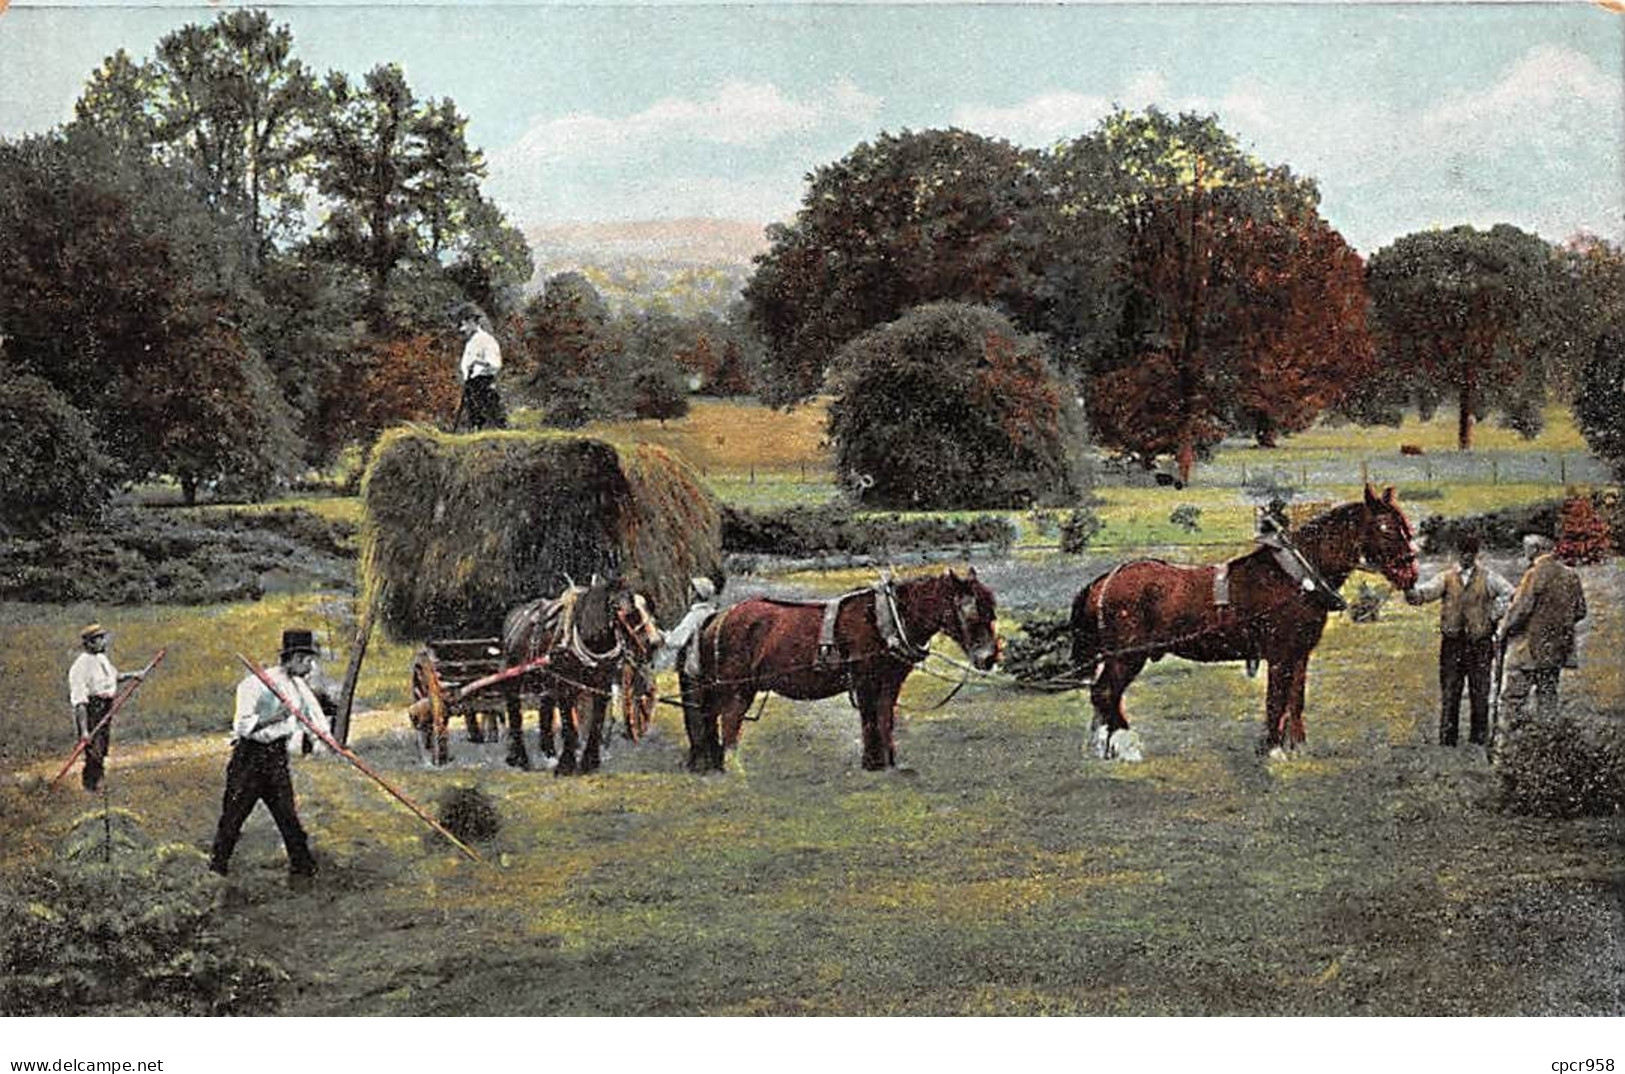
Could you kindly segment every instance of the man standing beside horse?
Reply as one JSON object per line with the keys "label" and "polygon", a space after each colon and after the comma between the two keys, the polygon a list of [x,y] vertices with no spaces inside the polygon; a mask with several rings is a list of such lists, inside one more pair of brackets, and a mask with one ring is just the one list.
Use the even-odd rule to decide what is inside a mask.
{"label": "man standing beside horse", "polygon": [[1506,612],[1514,591],[1511,583],[1489,568],[1478,563],[1480,539],[1471,533],[1462,539],[1456,563],[1404,594],[1407,603],[1418,606],[1436,600],[1441,601],[1439,667],[1441,698],[1439,745],[1453,747],[1457,745],[1462,687],[1466,684],[1470,706],[1469,743],[1487,746],[1490,727],[1489,697],[1496,645],[1496,626]]}

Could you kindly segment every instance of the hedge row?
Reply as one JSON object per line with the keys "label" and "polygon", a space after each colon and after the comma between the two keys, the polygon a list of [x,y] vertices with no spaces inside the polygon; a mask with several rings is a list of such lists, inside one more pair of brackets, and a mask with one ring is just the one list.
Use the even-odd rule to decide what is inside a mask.
{"label": "hedge row", "polygon": [[725,552],[802,557],[835,554],[887,554],[973,545],[1005,550],[1015,541],[1015,527],[1002,516],[983,515],[961,520],[925,517],[907,518],[897,515],[859,515],[839,506],[815,507],[793,507],[775,511],[728,508],[724,509],[722,541]]}
{"label": "hedge row", "polygon": [[93,531],[69,531],[31,540],[13,540],[0,545],[0,599],[41,602],[95,601],[112,604],[201,604],[259,598],[264,592],[264,574],[273,571],[293,576],[318,588],[347,589],[353,585],[354,529],[349,524],[325,519],[303,508],[210,513],[176,512],[129,508],[113,512],[103,526]]}

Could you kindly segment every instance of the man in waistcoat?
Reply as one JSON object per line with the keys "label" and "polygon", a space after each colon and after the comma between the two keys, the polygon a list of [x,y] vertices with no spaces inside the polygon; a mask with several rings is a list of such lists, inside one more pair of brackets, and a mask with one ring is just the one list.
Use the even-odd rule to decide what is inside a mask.
{"label": "man in waistcoat", "polygon": [[1487,746],[1490,727],[1489,695],[1496,648],[1496,627],[1512,600],[1513,588],[1507,580],[1479,562],[1480,540],[1469,534],[1462,541],[1456,563],[1404,594],[1409,605],[1420,605],[1436,600],[1441,601],[1439,668],[1441,699],[1439,745],[1457,746],[1462,688],[1466,684],[1470,706],[1469,743]]}
{"label": "man in waistcoat", "polygon": [[[210,869],[224,877],[242,828],[257,803],[264,801],[283,838],[295,887],[307,882],[318,870],[298,815],[289,765],[292,756],[310,752],[326,752],[326,748],[256,675],[249,673],[237,687],[231,760],[228,764],[222,810],[212,848]],[[311,724],[330,734],[326,715],[306,680],[317,654],[311,630],[284,630],[279,664],[267,670],[267,676]]]}

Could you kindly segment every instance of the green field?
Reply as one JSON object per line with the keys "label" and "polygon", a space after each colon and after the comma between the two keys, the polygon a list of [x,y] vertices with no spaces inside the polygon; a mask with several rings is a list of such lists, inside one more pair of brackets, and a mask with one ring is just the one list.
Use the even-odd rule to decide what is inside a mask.
{"label": "green field", "polygon": [[[403,720],[410,647],[375,639],[362,682],[356,749],[418,800],[431,803],[453,786],[478,786],[495,801],[504,826],[476,864],[461,859],[374,785],[332,758],[295,765],[301,810],[324,872],[313,893],[289,893],[280,841],[263,810],[251,819],[221,899],[221,926],[232,941],[273,952],[294,975],[281,1010],[293,1014],[550,1014],[851,1014],[1620,1015],[1625,956],[1619,937],[1622,818],[1546,821],[1498,811],[1495,779],[1480,750],[1436,748],[1436,610],[1391,601],[1373,625],[1334,618],[1310,667],[1306,749],[1284,762],[1259,758],[1264,684],[1234,665],[1199,666],[1172,659],[1150,666],[1125,699],[1148,756],[1137,766],[1087,756],[1088,706],[1080,695],[1036,695],[977,681],[939,710],[958,673],[915,674],[902,699],[897,773],[860,771],[857,718],[842,698],[807,704],[771,699],[724,777],[682,773],[683,733],[675,709],[660,706],[653,735],[636,748],[617,741],[601,775],[569,781],[505,768],[500,745],[457,743],[449,769],[422,768]],[[308,623],[330,638],[348,629],[332,598],[293,594],[222,608],[0,606],[0,735],[8,776],[0,785],[0,877],[9,878],[47,854],[87,799],[72,781],[51,795],[40,787],[70,746],[63,676],[81,620],[110,624],[120,665],[133,666],[161,644],[172,650],[116,734],[107,801],[135,811],[155,836],[206,848],[219,807],[236,649],[269,658],[284,624]],[[1188,559],[1217,559],[1251,533],[1251,503],[1237,487],[1103,488],[1104,546],[1185,545]],[[1625,720],[1625,590],[1615,563],[1583,571],[1592,613],[1564,693],[1572,709]],[[1410,508],[1456,514],[1561,494],[1561,486],[1463,482]],[[1202,507],[1202,530],[1189,535],[1166,520],[1181,501]],[[1047,559],[1041,527],[1023,513],[1025,558]],[[867,581],[868,571],[809,576],[819,588]],[[802,502],[798,462],[784,502]]]}

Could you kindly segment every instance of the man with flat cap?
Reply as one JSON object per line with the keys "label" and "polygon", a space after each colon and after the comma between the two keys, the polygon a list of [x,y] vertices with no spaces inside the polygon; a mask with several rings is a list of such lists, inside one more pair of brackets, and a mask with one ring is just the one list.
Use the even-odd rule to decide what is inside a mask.
{"label": "man with flat cap", "polygon": [[[314,876],[318,870],[296,812],[294,791],[289,766],[293,754],[326,751],[325,747],[256,675],[249,673],[237,687],[232,747],[221,813],[211,853],[210,869],[224,876],[242,828],[257,803],[264,801],[281,834],[288,855],[290,874],[296,883]],[[325,732],[330,731],[326,715],[306,680],[312,670],[317,652],[311,630],[291,629],[283,631],[279,664],[267,670],[267,676],[308,721]]]}
{"label": "man with flat cap", "polygon": [[102,722],[112,703],[119,683],[143,677],[141,672],[118,672],[107,655],[109,633],[98,623],[91,623],[80,631],[82,650],[70,667],[67,678],[77,738],[82,741],[90,738],[83,754],[82,783],[85,789],[92,792],[99,789],[104,775],[106,758],[110,747],[111,721]]}
{"label": "man with flat cap", "polygon": [[1513,585],[1479,560],[1481,541],[1475,534],[1466,534],[1460,542],[1456,563],[1404,594],[1410,605],[1420,605],[1436,600],[1441,602],[1439,665],[1441,708],[1438,742],[1442,747],[1458,745],[1460,704],[1464,683],[1468,691],[1470,711],[1469,743],[1487,746],[1490,732],[1490,688],[1494,668],[1496,627],[1505,615],[1513,595]]}

